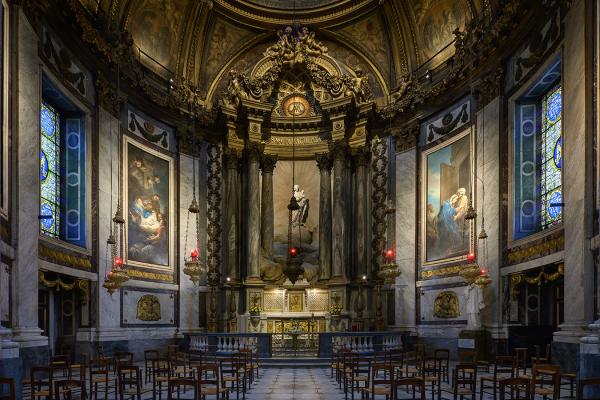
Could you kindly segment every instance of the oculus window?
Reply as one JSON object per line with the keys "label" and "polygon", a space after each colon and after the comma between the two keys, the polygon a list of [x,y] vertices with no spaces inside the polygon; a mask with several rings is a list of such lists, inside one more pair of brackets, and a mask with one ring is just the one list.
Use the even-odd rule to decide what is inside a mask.
{"label": "oculus window", "polygon": [[82,247],[86,247],[86,149],[85,114],[71,103],[52,83],[44,74],[42,85],[42,100],[40,107],[40,232],[44,235]]}
{"label": "oculus window", "polygon": [[545,72],[539,80],[529,87],[525,94],[515,102],[514,121],[515,131],[513,148],[514,170],[514,205],[513,238],[517,240],[538,232],[554,227],[562,221],[563,198],[562,193],[562,142],[562,90],[560,80],[560,64],[558,60]]}

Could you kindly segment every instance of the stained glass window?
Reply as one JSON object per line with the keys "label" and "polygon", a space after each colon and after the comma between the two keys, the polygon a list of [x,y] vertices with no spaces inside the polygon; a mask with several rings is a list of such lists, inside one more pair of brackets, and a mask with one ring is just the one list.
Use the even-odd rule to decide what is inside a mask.
{"label": "stained glass window", "polygon": [[541,228],[545,229],[561,221],[562,217],[562,124],[561,115],[562,117],[562,94],[561,87],[559,86],[550,90],[542,99],[542,124],[540,154],[541,167],[540,170],[540,192]]}
{"label": "stained glass window", "polygon": [[40,228],[43,233],[52,237],[59,238],[60,234],[60,206],[61,202],[60,181],[60,118],[59,114],[56,110],[46,103],[42,101],[40,112],[41,135],[40,156]]}

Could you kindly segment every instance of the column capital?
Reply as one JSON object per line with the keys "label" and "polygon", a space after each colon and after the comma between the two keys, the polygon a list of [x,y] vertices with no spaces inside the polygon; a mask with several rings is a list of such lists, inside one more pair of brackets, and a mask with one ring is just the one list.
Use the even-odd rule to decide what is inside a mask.
{"label": "column capital", "polygon": [[275,168],[278,157],[277,155],[265,154],[264,153],[261,159],[261,169],[263,174],[268,173],[273,173],[274,168]]}
{"label": "column capital", "polygon": [[349,153],[349,147],[348,145],[345,141],[341,140],[343,141],[338,141],[334,143],[330,146],[330,152],[334,161],[339,160],[346,160],[347,157]]}
{"label": "column capital", "polygon": [[238,169],[239,165],[240,157],[240,152],[236,150],[228,148],[226,148],[224,152],[224,157],[227,170],[228,169]]}
{"label": "column capital", "polygon": [[261,143],[253,142],[248,142],[244,150],[245,155],[251,163],[252,162],[260,162],[264,149],[264,145],[259,144]]}
{"label": "column capital", "polygon": [[320,171],[327,171],[331,170],[332,166],[332,158],[330,154],[328,153],[320,153],[315,155],[317,165]]}
{"label": "column capital", "polygon": [[370,149],[368,146],[362,146],[355,149],[353,149],[352,153],[354,158],[355,164],[358,168],[358,166],[362,167],[367,166],[371,158],[371,154]]}

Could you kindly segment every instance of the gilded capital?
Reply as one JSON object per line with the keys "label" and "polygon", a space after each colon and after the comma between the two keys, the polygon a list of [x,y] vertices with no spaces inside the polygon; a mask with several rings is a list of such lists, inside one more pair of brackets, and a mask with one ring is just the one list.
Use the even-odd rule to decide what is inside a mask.
{"label": "gilded capital", "polygon": [[264,149],[264,145],[259,144],[261,143],[252,142],[248,142],[246,145],[245,150],[245,154],[248,159],[249,162],[260,162]]}
{"label": "gilded capital", "polygon": [[327,171],[331,170],[332,166],[332,158],[330,154],[328,153],[319,153],[321,154],[316,154],[316,159],[317,165],[320,171]]}
{"label": "gilded capital", "polygon": [[272,174],[276,164],[278,158],[277,155],[265,154],[262,156],[261,163],[261,169],[263,174],[267,173],[271,173]]}

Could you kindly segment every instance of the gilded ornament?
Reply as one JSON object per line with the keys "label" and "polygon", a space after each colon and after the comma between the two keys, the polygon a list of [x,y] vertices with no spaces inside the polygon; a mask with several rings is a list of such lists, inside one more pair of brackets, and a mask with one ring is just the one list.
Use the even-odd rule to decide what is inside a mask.
{"label": "gilded ornament", "polygon": [[460,315],[459,306],[459,301],[457,296],[454,291],[443,291],[436,296],[434,303],[434,317],[445,319],[456,318]]}
{"label": "gilded ornament", "polygon": [[161,318],[161,309],[160,302],[156,296],[152,295],[142,295],[138,301],[137,305],[136,318],[143,321],[159,321]]}

